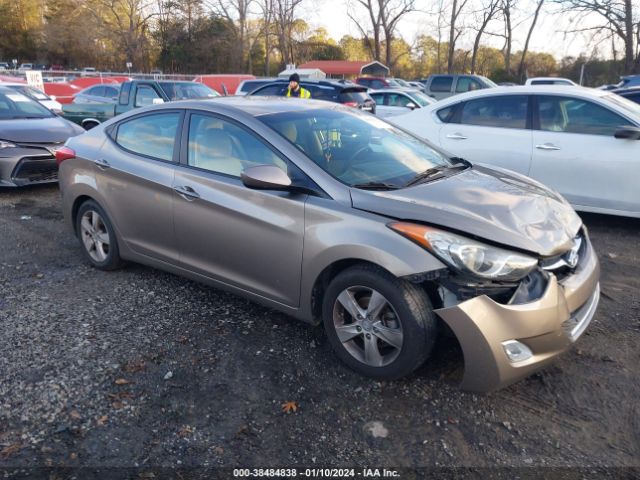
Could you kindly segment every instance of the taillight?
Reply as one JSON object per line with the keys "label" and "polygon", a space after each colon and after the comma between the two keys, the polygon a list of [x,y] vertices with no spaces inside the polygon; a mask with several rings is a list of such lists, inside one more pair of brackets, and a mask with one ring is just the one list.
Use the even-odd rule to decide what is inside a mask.
{"label": "taillight", "polygon": [[351,107],[358,107],[358,102],[352,101],[348,101],[350,102],[344,102],[344,105]]}
{"label": "taillight", "polygon": [[76,152],[72,149],[66,146],[63,146],[55,151],[55,157],[58,165],[60,165],[64,160],[71,159],[76,157]]}

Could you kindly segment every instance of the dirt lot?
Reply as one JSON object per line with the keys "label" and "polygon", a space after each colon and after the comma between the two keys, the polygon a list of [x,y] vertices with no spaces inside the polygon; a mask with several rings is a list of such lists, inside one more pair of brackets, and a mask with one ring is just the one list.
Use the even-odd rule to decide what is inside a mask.
{"label": "dirt lot", "polygon": [[[94,270],[82,259],[79,245],[62,220],[57,186],[0,192],[0,467],[58,466],[378,466],[640,466],[640,220],[584,215],[602,264],[602,298],[597,317],[576,347],[550,368],[502,391],[485,396],[462,393],[455,384],[463,362],[455,340],[441,341],[430,361],[408,380],[379,384],[352,373],[335,358],[320,328],[311,327],[237,297],[158,271],[133,264],[112,274]],[[295,401],[298,411],[283,413],[281,404]]]}

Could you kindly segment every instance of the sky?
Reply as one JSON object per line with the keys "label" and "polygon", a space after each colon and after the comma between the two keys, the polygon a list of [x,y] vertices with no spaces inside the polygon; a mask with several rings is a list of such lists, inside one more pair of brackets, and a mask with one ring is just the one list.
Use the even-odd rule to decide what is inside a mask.
{"label": "sky", "polygon": [[[560,13],[556,7],[546,7],[557,11],[541,14],[530,42],[530,51],[542,51],[552,53],[558,60],[565,56],[578,56],[581,52],[589,56],[592,52],[592,48],[588,43],[587,39],[574,34],[568,35],[562,32],[571,28],[568,15]],[[348,0],[316,0],[311,7],[309,2],[303,16],[308,18],[311,26],[315,28],[322,27],[327,29],[331,37],[338,40],[345,34],[360,36],[358,29],[348,16]],[[436,36],[435,18],[423,12],[412,12],[406,16],[400,24],[398,31],[405,40],[411,42],[418,34],[424,34]],[[523,46],[531,20],[535,7],[535,3],[530,0],[526,0],[520,4],[524,6],[522,16],[527,20],[516,29],[516,44],[513,49],[514,52]],[[462,38],[458,45],[462,48],[472,48],[474,30],[469,29],[466,38]],[[499,38],[484,36],[482,42],[502,49],[504,40]],[[608,45],[602,48],[604,56],[608,56],[609,51]],[[583,27],[587,24],[583,21],[579,26]],[[591,19],[589,23],[594,24],[595,19]]]}

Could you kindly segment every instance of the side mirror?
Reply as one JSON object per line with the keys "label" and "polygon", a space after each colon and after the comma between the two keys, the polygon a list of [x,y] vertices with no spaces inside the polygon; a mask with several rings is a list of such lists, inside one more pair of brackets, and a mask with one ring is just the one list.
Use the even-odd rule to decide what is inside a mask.
{"label": "side mirror", "polygon": [[640,138],[640,128],[632,126],[626,126],[619,129],[615,132],[614,137],[618,139],[622,139],[639,140]]}
{"label": "side mirror", "polygon": [[411,110],[415,110],[417,107],[418,106],[414,103],[409,103],[406,105],[406,109],[407,108]]}
{"label": "side mirror", "polygon": [[242,171],[241,175],[241,179],[244,185],[249,188],[261,190],[288,190],[291,185],[291,180],[287,174],[281,169],[273,165],[259,165],[247,168]]}

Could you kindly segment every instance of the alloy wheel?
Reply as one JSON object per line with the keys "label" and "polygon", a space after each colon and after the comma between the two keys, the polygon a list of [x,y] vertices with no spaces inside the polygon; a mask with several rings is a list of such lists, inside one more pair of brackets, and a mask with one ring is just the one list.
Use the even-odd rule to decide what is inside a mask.
{"label": "alloy wheel", "polygon": [[364,364],[375,367],[380,367],[388,365],[396,359],[401,351],[403,343],[403,335],[402,326],[396,311],[388,300],[380,293],[372,288],[361,286],[352,286],[342,291],[336,299],[333,310],[333,320],[335,331],[340,341],[349,354]]}
{"label": "alloy wheel", "polygon": [[107,228],[100,214],[94,210],[88,210],[82,215],[80,226],[82,243],[90,256],[93,260],[99,263],[105,262],[109,254],[109,250],[110,242]]}

